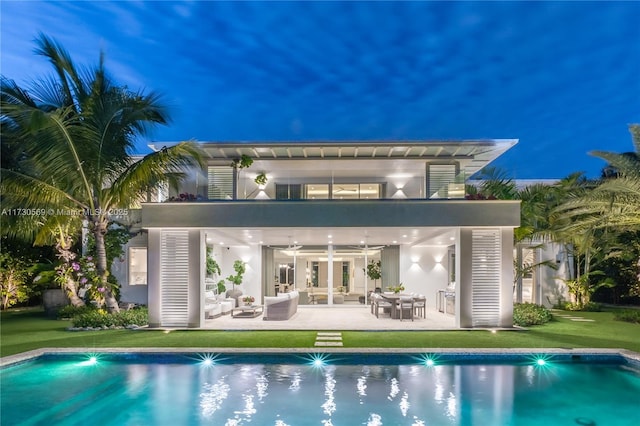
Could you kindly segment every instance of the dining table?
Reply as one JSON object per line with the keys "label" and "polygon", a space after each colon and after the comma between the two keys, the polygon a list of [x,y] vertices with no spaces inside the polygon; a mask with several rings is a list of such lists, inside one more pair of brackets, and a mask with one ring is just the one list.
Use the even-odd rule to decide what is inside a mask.
{"label": "dining table", "polygon": [[398,293],[384,292],[380,295],[391,304],[391,318],[396,319],[400,319],[400,311],[397,307],[399,301],[401,297],[413,297],[413,295],[404,293]]}

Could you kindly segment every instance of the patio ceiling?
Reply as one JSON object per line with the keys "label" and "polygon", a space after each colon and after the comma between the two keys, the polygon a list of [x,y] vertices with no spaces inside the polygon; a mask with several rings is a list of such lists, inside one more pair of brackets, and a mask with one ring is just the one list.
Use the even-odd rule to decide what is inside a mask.
{"label": "patio ceiling", "polygon": [[389,245],[432,246],[446,246],[454,244],[455,234],[455,228],[420,227],[416,228],[382,227],[378,228],[340,228],[336,229],[326,228],[261,228],[257,229],[225,228],[209,229],[205,230],[208,243],[229,246],[270,245],[272,246],[285,247],[291,245],[316,246],[328,245],[330,240],[334,246],[364,246],[365,242],[368,246]]}

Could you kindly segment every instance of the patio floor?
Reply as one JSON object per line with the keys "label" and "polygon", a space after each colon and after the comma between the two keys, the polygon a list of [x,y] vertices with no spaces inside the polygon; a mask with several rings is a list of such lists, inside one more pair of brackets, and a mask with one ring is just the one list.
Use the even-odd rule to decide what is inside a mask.
{"label": "patio floor", "polygon": [[414,321],[393,319],[387,314],[380,312],[379,319],[371,313],[369,307],[361,306],[318,307],[314,306],[299,306],[297,312],[289,320],[279,321],[264,321],[262,315],[255,318],[234,318],[227,314],[214,319],[206,320],[204,328],[220,330],[455,330],[455,317],[427,308],[426,318],[414,317]]}

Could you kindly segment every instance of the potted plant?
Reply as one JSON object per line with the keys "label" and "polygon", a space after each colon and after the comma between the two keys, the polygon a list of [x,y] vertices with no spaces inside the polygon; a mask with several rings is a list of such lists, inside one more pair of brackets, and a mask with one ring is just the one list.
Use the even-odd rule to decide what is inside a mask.
{"label": "potted plant", "polygon": [[405,289],[402,283],[401,283],[396,286],[390,286],[387,288],[395,294],[397,294],[405,290]]}
{"label": "potted plant", "polygon": [[381,271],[381,260],[376,260],[378,261],[371,260],[369,264],[367,266],[366,273],[369,278],[373,280],[374,280],[374,287],[377,287],[377,280],[382,278]]}
{"label": "potted plant", "polygon": [[265,173],[264,172],[260,172],[256,177],[254,180],[254,181],[259,187],[264,188],[264,187],[267,183],[268,180]]}
{"label": "potted plant", "polygon": [[241,260],[236,260],[234,263],[233,268],[236,273],[235,275],[230,275],[225,279],[233,285],[232,289],[227,291],[227,297],[233,298],[238,300],[238,297],[242,295],[242,291],[235,287],[238,286],[242,283],[244,274],[246,270],[246,264]]}
{"label": "potted plant", "polygon": [[219,265],[215,259],[213,259],[212,254],[212,249],[208,247],[207,248],[206,267],[206,271],[208,275],[212,277],[221,274],[221,270]]}
{"label": "potted plant", "polygon": [[234,170],[233,189],[233,193],[232,195],[234,200],[238,198],[238,183],[240,172],[243,169],[250,167],[253,163],[253,159],[247,155],[243,154],[240,158],[236,158],[232,160],[230,167]]}
{"label": "potted plant", "polygon": [[246,305],[251,305],[255,302],[255,298],[252,296],[246,296],[242,298],[242,302]]}
{"label": "potted plant", "polygon": [[217,284],[218,295],[224,295],[226,291],[225,281],[224,280],[220,280]]}

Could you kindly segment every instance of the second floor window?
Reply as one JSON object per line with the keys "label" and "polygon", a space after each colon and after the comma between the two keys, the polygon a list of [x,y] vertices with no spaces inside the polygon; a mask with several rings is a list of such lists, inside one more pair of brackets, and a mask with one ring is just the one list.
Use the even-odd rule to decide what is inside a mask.
{"label": "second floor window", "polygon": [[275,185],[276,189],[276,199],[281,200],[285,200],[290,199],[288,200],[301,199],[302,197],[301,191],[303,186],[299,184],[277,184]]}

